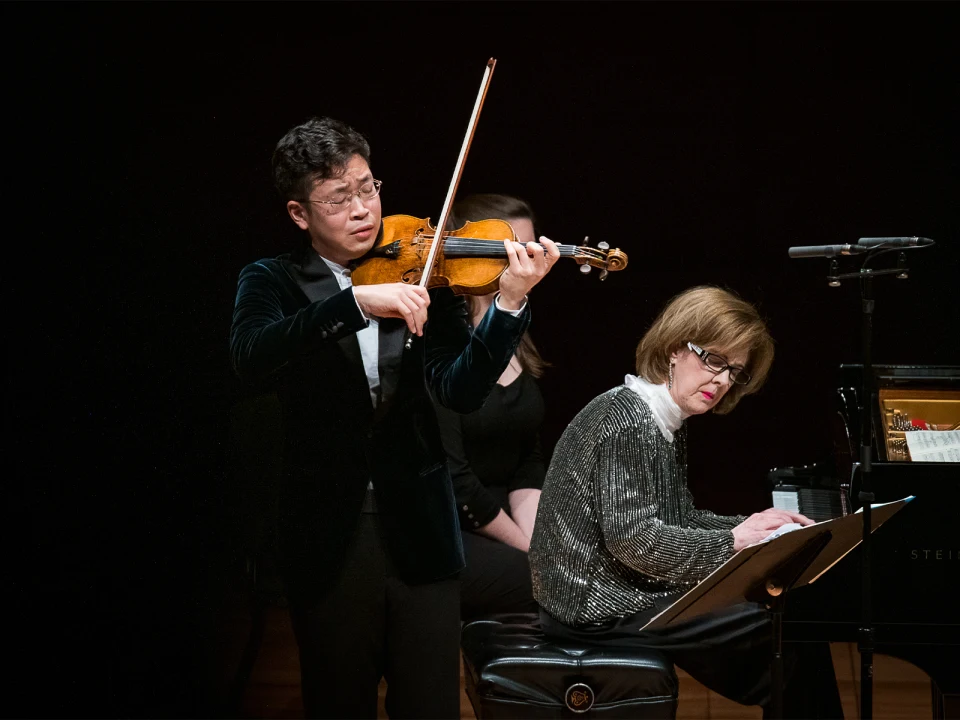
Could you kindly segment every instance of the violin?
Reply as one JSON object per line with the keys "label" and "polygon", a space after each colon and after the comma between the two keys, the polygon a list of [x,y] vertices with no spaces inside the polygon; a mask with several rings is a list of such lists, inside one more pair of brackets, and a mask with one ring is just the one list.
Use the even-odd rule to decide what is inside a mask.
{"label": "violin", "polygon": [[[419,285],[425,288],[444,286],[452,288],[456,294],[482,295],[497,290],[499,277],[509,265],[503,241],[507,239],[517,241],[516,234],[508,222],[497,219],[468,222],[457,230],[438,233],[428,218],[422,219],[407,215],[394,215],[383,218],[383,235],[372,250],[353,264],[352,282],[356,285],[400,282]],[[496,63],[493,57],[488,62],[437,226],[444,229],[459,184],[466,158]],[[606,243],[599,243],[598,249],[559,245],[561,257],[574,257],[581,265],[581,271],[589,272],[592,266],[602,267],[601,280],[611,271],[623,269],[627,263],[627,256],[619,250],[608,250]]]}
{"label": "violin", "polygon": [[[517,241],[517,235],[507,221],[495,219],[464,223],[459,229],[442,233],[440,251],[436,253],[426,287],[449,287],[455,294],[481,295],[496,291],[500,276],[509,265],[503,240]],[[428,260],[436,240],[436,229],[429,220],[406,215],[392,215],[383,218],[383,231],[380,240],[365,256],[357,260],[351,274],[352,282],[357,285],[400,282],[408,284],[422,284]],[[611,272],[627,267],[627,254],[602,242],[596,247],[557,244],[561,257],[573,258],[581,267],[581,272],[589,272],[593,266],[601,269],[601,281]]]}

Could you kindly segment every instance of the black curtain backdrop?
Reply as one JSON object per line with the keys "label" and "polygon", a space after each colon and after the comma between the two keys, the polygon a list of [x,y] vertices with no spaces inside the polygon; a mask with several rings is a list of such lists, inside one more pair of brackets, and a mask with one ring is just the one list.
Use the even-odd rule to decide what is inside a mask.
{"label": "black curtain backdrop", "polygon": [[438,217],[488,57],[499,60],[458,192],[501,192],[526,197],[539,215],[538,231],[561,243],[604,242],[629,254],[629,267],[602,282],[567,261],[533,292],[533,336],[551,366],[541,381],[549,412],[542,439],[548,453],[579,408],[632,373],[635,344],[668,298],[697,283],[721,284],[760,306],[778,345],[769,384],[727,416],[694,417],[690,425],[690,481],[698,505],[723,513],[758,511],[769,505],[768,469],[810,463],[829,454],[828,418],[839,364],[859,361],[859,289],[855,283],[826,287],[827,260],[788,260],[787,247],[854,242],[861,236],[922,235],[939,241],[935,247],[909,253],[910,279],[877,279],[874,363],[957,364],[958,179],[958,63],[947,3],[468,3],[324,3],[6,4],[5,78],[8,371],[7,435],[15,613],[7,617],[19,639],[16,715],[209,717],[219,711],[216,621],[223,611],[223,588],[243,565],[245,493],[238,485],[231,411],[247,396],[230,369],[227,342],[237,275],[246,263],[286,251],[300,239],[270,181],[270,155],[284,131],[315,114],[339,117],[369,136],[385,213]]}

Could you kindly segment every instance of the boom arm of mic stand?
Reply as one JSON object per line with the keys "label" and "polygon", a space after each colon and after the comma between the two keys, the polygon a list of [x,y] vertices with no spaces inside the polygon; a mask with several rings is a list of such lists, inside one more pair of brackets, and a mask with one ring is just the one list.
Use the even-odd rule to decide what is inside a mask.
{"label": "boom arm of mic stand", "polygon": [[849,279],[856,278],[861,279],[867,277],[872,277],[886,275],[897,275],[909,270],[909,268],[895,268],[897,269],[877,270],[872,270],[868,269],[857,272],[845,273],[830,276],[839,279]]}

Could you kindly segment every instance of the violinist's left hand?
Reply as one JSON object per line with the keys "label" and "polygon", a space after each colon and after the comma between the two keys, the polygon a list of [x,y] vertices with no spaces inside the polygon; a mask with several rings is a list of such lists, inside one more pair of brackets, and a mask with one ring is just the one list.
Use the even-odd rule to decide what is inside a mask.
{"label": "violinist's left hand", "polygon": [[556,243],[541,235],[540,243],[532,242],[524,244],[508,240],[504,241],[509,263],[508,267],[501,276],[499,282],[499,305],[506,310],[517,310],[522,307],[528,293],[550,270],[560,256]]}

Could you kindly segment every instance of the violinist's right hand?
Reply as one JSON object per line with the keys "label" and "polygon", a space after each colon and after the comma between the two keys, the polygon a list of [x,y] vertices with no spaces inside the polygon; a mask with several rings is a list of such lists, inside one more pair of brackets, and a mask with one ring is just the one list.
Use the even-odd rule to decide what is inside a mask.
{"label": "violinist's right hand", "polygon": [[401,318],[405,320],[411,333],[422,336],[427,319],[427,309],[430,303],[428,291],[419,285],[410,285],[398,283],[376,284],[353,286],[354,297],[364,315],[387,318]]}

